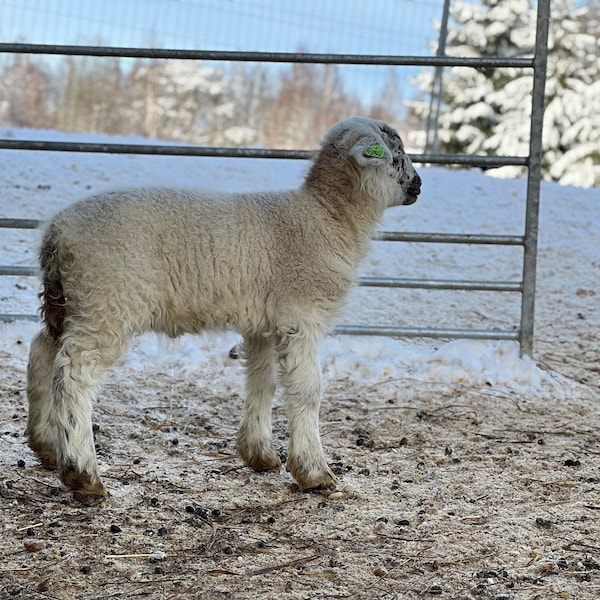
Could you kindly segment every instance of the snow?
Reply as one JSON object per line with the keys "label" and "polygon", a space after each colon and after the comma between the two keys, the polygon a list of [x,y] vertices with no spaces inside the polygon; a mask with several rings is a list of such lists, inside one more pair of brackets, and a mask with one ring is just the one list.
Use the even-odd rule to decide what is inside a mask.
{"label": "snow", "polygon": [[[307,166],[305,161],[139,156],[12,151],[3,150],[0,205],[0,216],[46,219],[62,207],[89,194],[112,188],[157,185],[209,188],[224,191],[279,189],[298,184]],[[573,381],[539,366],[531,358],[520,358],[516,342],[466,341],[437,342],[370,337],[330,336],[324,340],[319,351],[325,379],[349,381],[367,385],[394,379],[413,379],[430,384],[486,386],[506,393],[559,398],[577,396],[579,388]],[[576,342],[584,331],[597,331],[600,321],[597,298],[600,263],[600,243],[597,225],[600,220],[600,190],[586,190],[545,183],[542,187],[537,315],[538,338],[555,349]],[[458,233],[521,234],[524,226],[525,181],[490,178],[479,172],[420,168],[424,192],[416,205],[388,210],[381,229]],[[512,294],[359,288],[353,292],[340,323],[487,328],[517,326],[519,298]],[[521,248],[376,242],[361,271],[362,275],[501,280],[518,280],[521,275]],[[216,388],[243,391],[241,363],[228,358],[228,349],[238,340],[232,332],[185,336],[172,342],[150,333],[138,338],[120,362],[119,369],[145,373],[149,381],[163,372]],[[0,351],[5,369],[25,372],[29,340],[40,327],[36,322],[20,321],[0,324]],[[0,277],[0,313],[32,314],[36,312],[38,285],[36,278]],[[0,264],[35,265],[38,232],[4,229],[0,231]],[[0,137],[64,140],[65,133],[0,129]],[[133,141],[129,139],[80,136],[81,141]]]}

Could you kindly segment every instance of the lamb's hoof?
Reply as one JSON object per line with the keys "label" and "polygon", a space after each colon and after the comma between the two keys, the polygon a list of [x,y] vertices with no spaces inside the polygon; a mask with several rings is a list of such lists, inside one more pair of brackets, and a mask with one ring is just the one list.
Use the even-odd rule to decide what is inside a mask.
{"label": "lamb's hoof", "polygon": [[292,475],[302,489],[307,490],[317,490],[330,491],[335,489],[338,485],[338,480],[327,464],[317,467],[307,467],[298,460],[290,457],[287,464],[287,469]]}
{"label": "lamb's hoof", "polygon": [[61,480],[72,491],[74,499],[86,505],[94,505],[103,502],[108,496],[106,489],[98,477],[94,477],[85,473],[81,473],[71,469],[61,472]]}
{"label": "lamb's hoof", "polygon": [[275,450],[271,445],[263,444],[250,445],[238,440],[237,451],[239,456],[248,467],[258,472],[278,469],[281,465],[281,459]]}
{"label": "lamb's hoof", "polygon": [[101,485],[102,489],[93,491],[85,489],[77,490],[73,490],[72,494],[74,499],[75,500],[86,506],[91,506],[103,504],[107,501],[108,495],[103,485]]}

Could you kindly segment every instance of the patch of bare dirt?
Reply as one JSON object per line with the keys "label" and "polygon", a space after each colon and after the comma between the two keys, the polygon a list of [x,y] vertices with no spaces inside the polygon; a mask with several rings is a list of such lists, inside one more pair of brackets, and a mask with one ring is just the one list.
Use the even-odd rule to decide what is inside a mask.
{"label": "patch of bare dirt", "polygon": [[[25,444],[26,404],[23,373],[0,373],[0,507],[2,534],[0,541],[0,599],[167,599],[320,598],[395,599],[430,598],[503,600],[594,599],[600,597],[600,409],[594,380],[573,397],[526,398],[486,388],[436,386],[406,379],[377,382],[368,387],[340,381],[328,382],[321,414],[321,430],[327,455],[342,484],[332,495],[300,492],[286,472],[252,473],[235,457],[234,438],[242,403],[240,396],[221,397],[213,391],[167,375],[114,370],[103,385],[95,414],[96,443],[103,477],[112,494],[105,506],[88,508],[77,505],[52,473],[42,470]],[[275,441],[284,455],[288,428],[280,403],[274,409]]]}

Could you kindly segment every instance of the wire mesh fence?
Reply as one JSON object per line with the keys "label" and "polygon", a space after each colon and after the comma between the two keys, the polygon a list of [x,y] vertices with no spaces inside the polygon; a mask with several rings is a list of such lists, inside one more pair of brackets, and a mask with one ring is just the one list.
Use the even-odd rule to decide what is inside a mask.
{"label": "wire mesh fence", "polygon": [[[65,100],[67,129],[77,130],[79,122],[88,128],[100,127],[101,115],[115,115],[114,107],[104,105],[97,88],[112,90],[109,95],[140,111],[148,129],[141,133],[161,138],[156,115],[163,115],[166,128],[173,132],[168,110],[179,113],[183,104],[205,87],[214,112],[212,124],[194,133],[193,139],[177,138],[187,144],[108,144],[0,139],[0,149],[217,156],[308,158],[315,139],[295,139],[291,150],[284,147],[291,138],[283,125],[263,137],[255,149],[261,114],[269,116],[269,121],[290,123],[289,117],[277,116],[275,106],[284,105],[287,111],[310,106],[309,114],[295,114],[291,120],[296,130],[321,133],[328,125],[352,112],[365,112],[392,122],[403,112],[395,70],[458,65],[477,69],[507,67],[529,70],[533,73],[531,132],[528,156],[483,156],[412,154],[414,162],[484,166],[517,165],[528,167],[525,231],[522,236],[487,236],[480,234],[426,234],[380,233],[378,239],[389,241],[519,245],[523,247],[523,277],[520,281],[496,282],[460,280],[404,280],[397,278],[363,278],[360,284],[366,287],[418,287],[426,289],[477,290],[520,293],[522,299],[520,326],[513,330],[498,330],[381,326],[338,326],[338,333],[390,335],[407,337],[516,339],[523,353],[532,354],[543,104],[549,12],[549,0],[539,1],[535,53],[530,57],[447,57],[443,51],[434,56],[426,53],[427,39],[406,17],[407,3],[380,2],[381,20],[372,25],[360,10],[350,11],[347,3],[319,3],[337,7],[335,53],[331,51],[322,33],[331,30],[331,22],[315,2],[302,14],[293,11],[289,2],[278,3],[281,13],[268,2],[250,2],[234,17],[229,13],[229,27],[268,15],[252,36],[230,37],[229,46],[210,37],[213,27],[203,36],[188,30],[199,13],[190,18],[178,47],[169,47],[169,32],[148,44],[130,45],[116,24],[120,16],[101,13],[94,18],[106,23],[111,44],[72,44],[70,28],[53,27],[36,31],[34,40],[0,43],[2,63],[38,85],[27,87],[26,94],[30,96],[31,114],[44,114],[60,104],[61,90],[52,89],[52,70],[72,83]],[[12,18],[22,18],[36,8],[46,12],[47,21],[63,22],[75,17],[63,9],[56,14],[50,12],[52,3],[31,2],[12,7]],[[290,47],[296,36],[282,33],[293,26],[311,29],[310,52]],[[343,77],[337,69],[346,66],[371,74],[379,70],[379,88],[358,77]],[[228,86],[238,72],[237,85],[244,87],[245,110],[234,108],[236,92]],[[174,4],[149,2],[150,9],[166,23],[176,22],[172,15],[160,13]],[[171,90],[170,103],[156,92],[172,66]],[[0,219],[0,227],[35,227],[33,219]],[[212,15],[206,2],[191,2],[194,11],[206,8],[205,19],[227,19],[227,11]],[[441,15],[448,2],[423,2],[419,9],[413,2],[412,12],[426,8]],[[29,275],[28,267],[0,266],[0,276]],[[39,71],[32,67],[36,56],[62,59]],[[80,120],[67,112],[76,99],[85,110]],[[278,75],[277,95],[269,95],[272,72]],[[119,91],[140,87],[140,97],[127,97]],[[194,63],[203,66],[199,73],[186,70],[182,65]],[[217,141],[207,133],[211,127],[223,133]],[[88,66],[99,60],[112,60],[100,69]],[[406,37],[392,27],[401,18]],[[123,123],[103,124],[103,128],[115,127],[122,134]],[[80,98],[92,83],[96,84],[90,97]],[[240,65],[255,65],[240,78]],[[284,65],[291,70],[278,72],[265,69]],[[227,64],[228,70],[214,69],[213,64]],[[2,314],[4,320],[27,315]],[[350,90],[349,80],[356,90],[371,90],[368,94]],[[131,114],[124,110],[124,122],[131,122]],[[75,82],[74,72],[87,76]],[[247,44],[244,50],[232,47],[239,43]],[[225,122],[230,114],[241,120]],[[382,77],[381,68],[394,69]],[[360,36],[353,33],[361,22]],[[213,49],[205,50],[212,38]]]}

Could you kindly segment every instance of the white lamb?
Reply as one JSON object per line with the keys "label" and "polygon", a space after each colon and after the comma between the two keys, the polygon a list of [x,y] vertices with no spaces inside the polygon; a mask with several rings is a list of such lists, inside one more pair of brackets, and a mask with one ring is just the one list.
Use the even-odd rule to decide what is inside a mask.
{"label": "white lamb", "polygon": [[134,335],[151,330],[172,336],[209,329],[230,327],[241,333],[247,380],[247,397],[237,439],[237,453],[249,467],[258,471],[278,468],[281,460],[272,445],[271,404],[277,381],[283,386],[290,431],[287,467],[302,488],[331,487],[337,482],[324,457],[319,436],[320,371],[315,350],[355,280],[357,267],[368,251],[370,238],[386,207],[415,203],[422,185],[396,131],[382,122],[354,116],[331,127],[300,189],[287,192],[221,195],[171,189],[144,189],[101,194],[66,208],[49,223],[40,249],[43,329],[32,341],[28,371],[27,390],[29,403],[28,442],[45,466],[58,469],[61,479],[80,501],[92,502],[107,495],[98,473],[91,420],[95,389],[104,371],[118,359]]}

